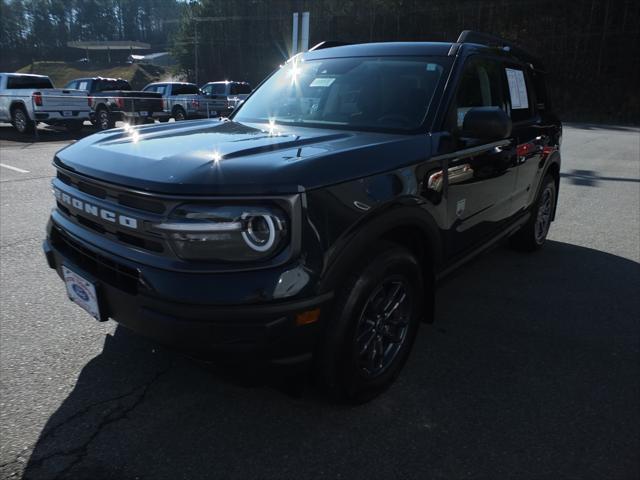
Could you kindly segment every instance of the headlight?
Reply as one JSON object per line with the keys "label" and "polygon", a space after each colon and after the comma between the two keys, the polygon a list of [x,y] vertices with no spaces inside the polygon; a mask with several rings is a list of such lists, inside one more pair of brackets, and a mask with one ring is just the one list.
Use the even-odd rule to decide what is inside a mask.
{"label": "headlight", "polygon": [[200,204],[188,204],[176,208],[166,222],[155,225],[155,228],[165,233],[168,237],[177,255],[181,258],[191,260],[201,260],[221,262],[246,262],[266,260],[277,254],[286,246],[288,239],[287,219],[285,213],[277,207],[234,205],[215,206]]}

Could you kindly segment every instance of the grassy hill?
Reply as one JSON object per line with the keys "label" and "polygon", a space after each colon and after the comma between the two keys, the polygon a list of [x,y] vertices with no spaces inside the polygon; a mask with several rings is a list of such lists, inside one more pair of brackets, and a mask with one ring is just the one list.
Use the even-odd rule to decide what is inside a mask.
{"label": "grassy hill", "polygon": [[77,63],[38,61],[22,68],[17,72],[48,75],[52,80],[56,87],[62,87],[69,81],[76,78],[83,77],[100,76],[105,77],[122,78],[128,80],[134,89],[140,89],[150,82],[172,77],[172,72],[166,70],[162,67],[150,65],[133,64],[127,65],[100,65],[90,64],[86,65]]}

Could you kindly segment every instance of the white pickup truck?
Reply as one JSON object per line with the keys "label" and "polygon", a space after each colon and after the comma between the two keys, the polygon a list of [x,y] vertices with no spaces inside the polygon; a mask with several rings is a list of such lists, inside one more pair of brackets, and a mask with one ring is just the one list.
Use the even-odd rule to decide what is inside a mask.
{"label": "white pickup truck", "polygon": [[0,73],[0,122],[11,122],[19,133],[31,133],[38,122],[54,125],[64,125],[70,130],[76,131],[81,129],[85,120],[89,120],[91,109],[86,91],[63,89],[55,89],[49,77],[40,75],[12,73]]}

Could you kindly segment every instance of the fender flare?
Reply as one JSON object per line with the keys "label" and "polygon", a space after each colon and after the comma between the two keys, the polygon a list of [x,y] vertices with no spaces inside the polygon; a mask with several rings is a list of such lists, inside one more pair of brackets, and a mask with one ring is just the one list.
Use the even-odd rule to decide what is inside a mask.
{"label": "fender flare", "polygon": [[559,150],[556,150],[550,154],[543,171],[543,173],[540,178],[540,182],[536,188],[536,194],[535,198],[537,199],[539,194],[542,187],[543,179],[545,178],[552,166],[557,165],[558,171],[558,175],[556,187],[556,191],[555,202],[553,210],[552,221],[555,220],[556,213],[559,194],[560,173],[561,165],[561,156]]}
{"label": "fender flare", "polygon": [[418,203],[414,201],[412,205],[400,202],[393,203],[368,214],[357,222],[338,239],[325,257],[325,267],[321,277],[320,291],[331,291],[338,287],[345,277],[360,263],[373,242],[393,233],[397,228],[412,228],[420,231],[422,235],[421,241],[424,241],[423,250],[428,257],[428,266],[434,276],[437,268],[443,263],[443,248],[440,230],[432,216]]}
{"label": "fender flare", "polygon": [[27,106],[23,100],[13,100],[10,105],[9,110],[10,114],[13,110],[15,108],[18,106],[22,107],[27,113],[29,116],[29,112]]}

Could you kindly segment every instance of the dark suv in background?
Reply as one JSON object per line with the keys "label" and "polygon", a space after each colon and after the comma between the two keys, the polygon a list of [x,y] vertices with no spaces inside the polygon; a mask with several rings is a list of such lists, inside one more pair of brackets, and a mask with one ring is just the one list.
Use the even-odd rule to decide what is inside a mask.
{"label": "dark suv in background", "polygon": [[50,266],[65,280],[69,297],[101,321],[112,318],[127,327],[159,341],[194,353],[266,361],[279,365],[311,364],[317,381],[340,398],[357,403],[371,398],[391,384],[407,359],[421,321],[433,322],[434,290],[439,280],[481,251],[507,237],[516,248],[532,252],[543,245],[555,213],[559,185],[561,126],[545,94],[545,71],[538,60],[505,40],[465,31],[455,43],[376,43],[317,49],[295,56],[261,85],[229,118],[111,130],[87,137],[58,152],[53,162],[58,172],[53,184],[57,205],[50,216],[44,248]]}
{"label": "dark suv in background", "polygon": [[100,130],[106,130],[114,127],[116,121],[124,121],[130,124],[137,124],[152,121],[157,113],[163,111],[163,103],[162,96],[154,92],[134,91],[128,81],[120,78],[89,77],[76,79],[68,82],[65,88],[82,90],[88,92],[92,109],[91,122]]}

